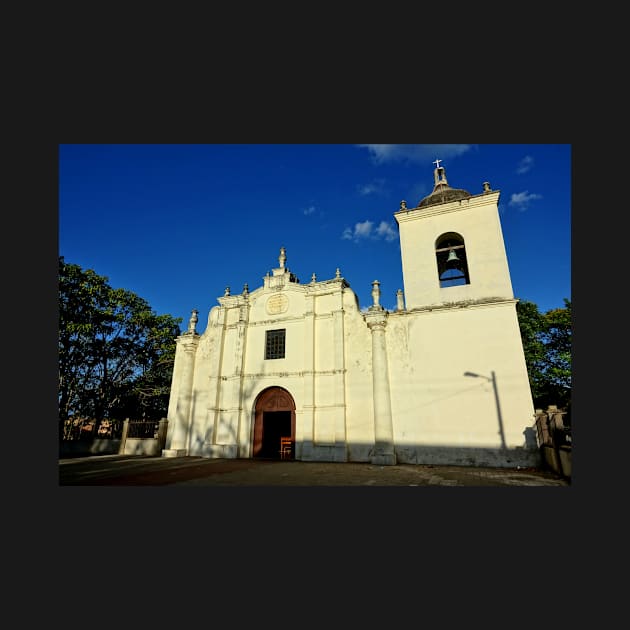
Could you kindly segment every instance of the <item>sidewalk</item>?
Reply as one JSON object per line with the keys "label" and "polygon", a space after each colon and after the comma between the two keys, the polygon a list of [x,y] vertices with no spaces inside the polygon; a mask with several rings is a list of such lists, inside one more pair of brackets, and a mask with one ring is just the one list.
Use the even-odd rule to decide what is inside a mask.
{"label": "sidewalk", "polygon": [[106,455],[59,460],[59,485],[167,486],[566,486],[570,486],[570,481],[546,470],[531,469],[417,465],[404,464],[392,466],[382,466],[365,463],[339,463],[244,459],[210,459],[198,457],[180,457],[172,458],[137,456]]}

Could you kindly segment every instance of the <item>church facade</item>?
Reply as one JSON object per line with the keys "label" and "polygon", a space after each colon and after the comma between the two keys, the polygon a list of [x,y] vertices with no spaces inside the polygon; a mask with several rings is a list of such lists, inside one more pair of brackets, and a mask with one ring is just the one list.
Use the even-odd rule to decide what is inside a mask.
{"label": "church facade", "polygon": [[[539,465],[539,454],[533,433],[534,411],[498,210],[499,193],[484,182],[479,195],[449,186],[444,168],[436,161],[433,192],[411,209],[403,202],[394,216],[399,228],[404,290],[398,290],[396,310],[389,311],[380,305],[380,282],[372,282],[372,304],[362,312],[356,295],[338,269],[334,278],[301,283],[288,268],[285,248],[281,248],[278,264],[257,289],[233,295],[228,291],[209,312],[205,332],[197,333],[197,310],[193,311],[187,331],[178,337],[168,413],[168,431],[163,456],[193,455],[214,458],[289,458],[306,461],[369,462],[381,465],[404,463],[513,467]],[[282,438],[288,438],[289,450],[281,448]]]}

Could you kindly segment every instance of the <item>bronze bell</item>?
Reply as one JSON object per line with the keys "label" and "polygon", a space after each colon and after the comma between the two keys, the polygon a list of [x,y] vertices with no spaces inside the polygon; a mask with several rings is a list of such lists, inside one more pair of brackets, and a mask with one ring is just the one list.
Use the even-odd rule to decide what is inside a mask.
{"label": "bronze bell", "polygon": [[460,261],[455,251],[456,250],[451,249],[448,256],[446,261],[446,265],[449,267],[456,267],[459,265]]}

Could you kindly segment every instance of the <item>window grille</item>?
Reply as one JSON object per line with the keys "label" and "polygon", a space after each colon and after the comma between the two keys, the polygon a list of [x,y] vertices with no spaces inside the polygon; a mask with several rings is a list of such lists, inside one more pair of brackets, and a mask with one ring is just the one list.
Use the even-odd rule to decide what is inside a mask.
{"label": "window grille", "polygon": [[285,358],[285,337],[286,329],[280,329],[278,330],[270,330],[266,331],[265,359],[274,359]]}

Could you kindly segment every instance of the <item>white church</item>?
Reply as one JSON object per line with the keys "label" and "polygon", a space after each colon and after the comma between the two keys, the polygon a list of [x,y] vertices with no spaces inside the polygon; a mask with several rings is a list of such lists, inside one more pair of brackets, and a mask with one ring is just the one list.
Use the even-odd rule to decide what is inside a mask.
{"label": "white church", "polygon": [[194,309],[186,332],[178,337],[168,413],[168,431],[162,456],[199,456],[211,458],[285,458],[306,461],[365,462],[381,465],[428,464],[510,467],[540,465],[539,452],[533,435],[534,411],[498,209],[499,193],[484,182],[478,195],[449,186],[444,167],[436,160],[433,191],[412,208],[403,201],[394,216],[399,228],[404,292],[399,289],[395,311],[381,307],[379,281],[372,282],[372,304],[362,312],[356,295],[338,270],[334,278],[301,283],[288,268],[285,248],[281,247],[277,265],[256,290],[233,295],[228,291],[209,312],[205,332],[197,333],[198,312]]}

